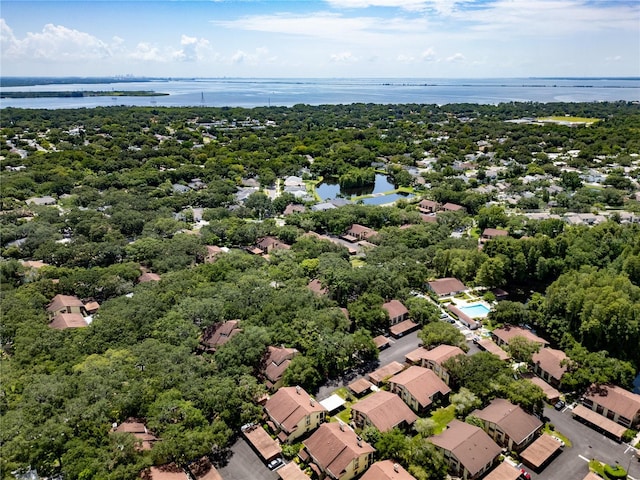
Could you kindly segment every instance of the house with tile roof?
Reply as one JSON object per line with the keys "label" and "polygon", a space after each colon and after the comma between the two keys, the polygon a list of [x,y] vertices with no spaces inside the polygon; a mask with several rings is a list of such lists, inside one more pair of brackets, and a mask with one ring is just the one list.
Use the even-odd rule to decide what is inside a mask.
{"label": "house with tile roof", "polygon": [[206,328],[203,333],[201,342],[206,350],[213,352],[219,347],[224,344],[242,331],[239,327],[239,320],[230,320],[225,322],[212,325]]}
{"label": "house with tile roof", "polygon": [[264,409],[280,441],[291,443],[317,428],[326,418],[327,410],[300,387],[285,387],[281,388],[267,400]]}
{"label": "house with tile roof", "polygon": [[500,445],[510,450],[521,451],[535,439],[543,424],[538,418],[524,411],[521,407],[501,398],[495,398],[488,406],[481,410],[475,410],[472,415],[482,420],[484,424],[484,430]]}
{"label": "house with tile roof", "polygon": [[84,303],[76,296],[57,294],[53,298],[46,308],[49,320],[53,320],[58,314],[73,314],[86,315],[86,311]]}
{"label": "house with tile roof", "polygon": [[450,383],[450,376],[448,371],[443,367],[443,363],[450,358],[459,355],[464,355],[464,351],[456,346],[442,344],[430,350],[421,347],[407,354],[406,359],[410,362],[416,364],[434,371],[439,378],[441,378],[448,386]]}
{"label": "house with tile roof", "polygon": [[447,402],[451,389],[433,370],[418,366],[410,366],[409,368],[394,376],[389,380],[390,392],[397,394],[412,410],[419,413],[423,413],[430,409],[435,403]]}
{"label": "house with tile roof", "polygon": [[51,328],[59,330],[63,330],[71,328],[83,328],[88,326],[88,323],[82,315],[78,313],[58,313],[48,325]]}
{"label": "house with tile roof", "polygon": [[398,300],[394,299],[387,302],[382,305],[382,309],[386,311],[389,317],[390,325],[395,325],[407,319],[409,315],[409,311],[408,310],[403,303]]}
{"label": "house with tile roof", "polygon": [[543,348],[532,355],[533,372],[545,381],[551,385],[557,387],[561,384],[562,377],[567,370],[566,362],[568,359],[567,355],[561,350],[550,348]]}
{"label": "house with tile roof", "polygon": [[357,435],[354,431],[344,424],[339,422],[324,423],[307,439],[303,442],[304,448],[300,455],[303,460],[310,460],[315,467],[316,473],[320,478],[328,478],[334,480],[350,480],[356,477],[368,469],[372,462],[375,449]]}
{"label": "house with tile roof", "polygon": [[415,477],[410,474],[399,464],[390,460],[382,460],[384,461],[379,461],[370,466],[360,480],[416,480]]}
{"label": "house with tile roof", "polygon": [[369,426],[374,426],[381,432],[385,432],[397,427],[404,430],[409,428],[418,419],[415,414],[402,400],[399,396],[393,393],[381,390],[372,394],[352,405],[351,409],[353,421],[358,428],[365,428]]}
{"label": "house with tile roof", "polygon": [[464,480],[475,480],[491,469],[496,463],[502,449],[494,442],[488,434],[479,427],[454,419],[442,433],[429,438],[432,444],[443,453],[445,461],[449,468],[449,474],[460,477]]}
{"label": "house with tile roof", "polygon": [[113,429],[113,433],[125,433],[132,434],[138,443],[137,448],[140,450],[150,450],[155,442],[159,439],[150,433],[144,423],[135,419],[129,419]]}
{"label": "house with tile roof", "polygon": [[640,395],[629,391],[614,385],[592,385],[582,397],[582,404],[586,407],[607,418],[629,429],[640,427]]}
{"label": "house with tile roof", "polygon": [[262,373],[264,376],[267,387],[268,388],[273,391],[277,390],[282,384],[282,380],[285,372],[294,357],[299,353],[297,349],[292,348],[269,346],[263,360],[263,366]]}
{"label": "house with tile roof", "polygon": [[436,296],[440,298],[458,294],[463,292],[468,289],[461,281],[456,278],[449,277],[428,281],[428,287]]}
{"label": "house with tile roof", "polygon": [[523,337],[527,340],[538,343],[544,348],[549,344],[549,342],[536,335],[529,329],[513,325],[505,325],[504,327],[495,329],[491,332],[492,338],[498,346],[502,347],[509,344],[510,341],[515,337]]}

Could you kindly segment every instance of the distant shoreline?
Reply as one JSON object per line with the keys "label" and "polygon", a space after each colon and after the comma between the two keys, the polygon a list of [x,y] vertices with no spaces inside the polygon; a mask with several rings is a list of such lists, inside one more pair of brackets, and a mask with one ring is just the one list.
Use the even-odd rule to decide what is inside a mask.
{"label": "distant shoreline", "polygon": [[166,93],[159,93],[152,91],[14,91],[10,92],[0,92],[0,98],[69,98],[92,97],[104,97],[108,96],[117,97],[145,97],[166,96],[170,94]]}

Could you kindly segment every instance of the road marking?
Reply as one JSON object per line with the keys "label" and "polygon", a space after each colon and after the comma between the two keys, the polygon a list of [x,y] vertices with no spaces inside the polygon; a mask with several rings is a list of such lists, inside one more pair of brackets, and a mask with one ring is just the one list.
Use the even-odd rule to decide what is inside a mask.
{"label": "road marking", "polygon": [[587,462],[589,462],[591,461],[587,458],[581,455],[578,455],[578,457]]}
{"label": "road marking", "polygon": [[627,447],[624,453],[626,454],[629,450],[631,450],[635,452],[636,450],[633,446],[629,445],[627,445]]}

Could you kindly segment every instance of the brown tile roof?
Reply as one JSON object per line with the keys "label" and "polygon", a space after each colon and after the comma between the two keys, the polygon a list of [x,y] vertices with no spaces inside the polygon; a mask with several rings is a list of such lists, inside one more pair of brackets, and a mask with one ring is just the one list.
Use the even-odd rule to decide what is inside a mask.
{"label": "brown tile roof", "polygon": [[543,434],[521,453],[520,456],[521,460],[536,470],[542,466],[546,461],[561,449],[561,444],[549,435]]}
{"label": "brown tile roof", "polygon": [[410,352],[405,355],[405,360],[409,363],[413,363],[417,364],[421,363],[422,359],[428,354],[428,350],[424,347],[420,347]]}
{"label": "brown tile roof", "polygon": [[452,203],[444,203],[446,204],[442,205],[442,210],[451,211],[464,211],[465,209],[463,206]]}
{"label": "brown tile roof", "polygon": [[347,231],[348,234],[356,236],[363,236],[363,238],[368,238],[377,234],[378,232],[368,227],[362,225],[356,224],[352,224],[350,228]]}
{"label": "brown tile roof", "polygon": [[432,402],[431,398],[438,392],[443,396],[449,394],[451,391],[450,387],[439,378],[432,370],[418,366],[412,366],[391,378],[389,383],[404,386],[409,393],[417,400],[421,408],[429,406]]}
{"label": "brown tile roof", "polygon": [[460,280],[451,277],[447,277],[428,282],[429,287],[439,296],[443,296],[462,291],[467,290],[467,288]]}
{"label": "brown tile roof", "polygon": [[239,320],[230,320],[223,323],[213,325],[205,330],[202,342],[211,347],[214,347],[222,345],[242,331],[239,327]]}
{"label": "brown tile roof", "polygon": [[582,480],[602,480],[602,477],[601,477],[593,472],[589,472]]}
{"label": "brown tile roof", "polygon": [[85,308],[87,312],[93,312],[97,311],[100,307],[100,305],[99,303],[95,301],[92,301],[85,304]]}
{"label": "brown tile roof", "polygon": [[375,449],[365,441],[359,439],[355,432],[343,424],[334,422],[330,423],[324,423],[306,440],[303,443],[306,449],[323,470],[330,472],[334,478],[338,478],[342,475],[346,468],[355,458],[359,458],[361,455],[375,452]]}
{"label": "brown tile roof", "polygon": [[519,480],[521,472],[516,467],[505,461],[496,468],[489,473],[483,480]]}
{"label": "brown tile roof", "polygon": [[283,480],[310,480],[309,476],[305,474],[295,462],[291,462],[277,470],[279,477]]}
{"label": "brown tile roof", "polygon": [[291,433],[302,419],[314,412],[321,412],[326,410],[321,404],[313,399],[305,390],[300,387],[282,387],[273,395],[269,399],[266,403],[264,408],[271,419],[278,423],[287,434]]}
{"label": "brown tile roof", "polygon": [[560,350],[549,348],[543,348],[538,352],[532,355],[532,362],[539,365],[541,369],[549,373],[551,376],[559,381],[566,371],[568,367],[560,363],[568,358],[564,352]]}
{"label": "brown tile roof", "polygon": [[383,335],[380,335],[373,338],[373,341],[377,348],[379,349],[390,344],[390,342],[388,338]]}
{"label": "brown tile roof", "polygon": [[264,237],[257,243],[257,247],[266,252],[274,249],[290,249],[290,245],[287,244],[273,237]]}
{"label": "brown tile roof", "polygon": [[188,480],[187,474],[179,467],[174,463],[172,463],[156,467],[151,467],[142,471],[140,477],[144,480]]}
{"label": "brown tile roof", "polygon": [[596,404],[601,405],[605,408],[632,421],[640,410],[640,395],[636,394],[617,386],[611,385],[602,385],[600,386],[592,385],[585,394],[583,398],[592,400]]}
{"label": "brown tile roof", "polygon": [[471,414],[483,420],[497,425],[517,444],[521,443],[534,432],[541,428],[543,424],[538,418],[525,412],[521,407],[513,404],[507,400],[499,398],[495,398],[488,406],[481,410],[476,410]]}
{"label": "brown tile roof", "polygon": [[444,450],[450,451],[459,461],[469,473],[473,476],[483,469],[486,465],[492,462],[501,452],[501,448],[480,428],[454,419],[449,423],[448,427],[445,431],[438,435],[430,437],[430,441],[436,446]]}
{"label": "brown tile roof", "polygon": [[283,215],[290,215],[297,212],[302,213],[306,211],[306,207],[304,205],[294,204],[288,204],[285,209],[283,213]]}
{"label": "brown tile roof", "polygon": [[270,436],[261,425],[255,425],[242,431],[247,440],[265,461],[269,461],[280,455],[282,453],[282,449],[279,443]]}
{"label": "brown tile roof", "polygon": [[369,381],[364,378],[361,378],[348,385],[348,387],[354,394],[358,395],[370,389],[373,384]]}
{"label": "brown tile roof", "polygon": [[510,359],[510,355],[489,338],[484,338],[478,341],[478,345],[484,350],[497,356],[504,361]]}
{"label": "brown tile roof", "polygon": [[58,294],[52,300],[47,307],[47,311],[51,312],[55,312],[68,307],[84,307],[83,303],[80,299],[75,296],[66,295]]}
{"label": "brown tile roof", "polygon": [[420,217],[422,220],[423,221],[427,223],[437,223],[438,221],[436,216],[435,215],[421,214]]}
{"label": "brown tile roof", "polygon": [[418,204],[419,208],[425,209],[434,210],[438,207],[438,202],[426,199],[422,199]]}
{"label": "brown tile roof", "polygon": [[548,401],[553,402],[560,398],[561,394],[559,391],[539,377],[533,375],[528,376],[523,376],[528,380],[535,385],[539,386],[543,391]]}
{"label": "brown tile roof", "polygon": [[415,477],[410,474],[400,465],[390,460],[385,460],[383,461],[379,461],[370,466],[370,467],[359,480],[416,480]]}
{"label": "brown tile roof", "polygon": [[508,231],[506,230],[490,228],[486,228],[482,233],[482,237],[491,238],[492,238],[500,236],[508,236]]}
{"label": "brown tile roof", "polygon": [[458,347],[444,344],[442,344],[430,350],[428,350],[426,354],[423,354],[422,358],[428,361],[441,365],[448,359],[461,354],[464,354],[464,351]]}
{"label": "brown tile roof", "polygon": [[87,327],[87,324],[82,315],[78,313],[58,313],[49,324],[49,327],[60,330],[71,328],[80,328]]}
{"label": "brown tile roof", "polygon": [[309,282],[307,286],[311,291],[320,295],[326,295],[328,291],[327,288],[322,286],[321,282],[317,279],[314,279]]}
{"label": "brown tile roof", "polygon": [[510,325],[506,325],[506,326],[502,328],[494,329],[492,332],[493,335],[505,342],[508,343],[515,337],[519,336],[523,337],[528,340],[534,342],[539,343],[544,346],[550,342],[548,342],[530,331],[530,330],[522,327]]}
{"label": "brown tile roof", "polygon": [[138,277],[138,282],[141,283],[149,282],[154,281],[159,281],[162,279],[161,278],[158,274],[150,272],[146,272],[144,273]]}
{"label": "brown tile roof", "polygon": [[621,438],[627,429],[623,426],[613,421],[582,405],[576,405],[571,411],[572,415],[577,416],[618,438]]}
{"label": "brown tile roof", "polygon": [[411,320],[407,319],[394,325],[389,328],[389,332],[396,337],[401,336],[408,332],[412,331],[418,328],[420,326]]}
{"label": "brown tile roof", "polygon": [[196,478],[196,480],[224,480],[220,474],[212,464],[210,460],[206,457],[200,458],[200,460],[189,465],[189,468]]}
{"label": "brown tile roof", "polygon": [[417,420],[417,416],[402,400],[398,395],[382,390],[381,390],[355,403],[351,408],[353,412],[359,412],[368,418],[371,423],[381,432],[386,432],[403,423],[411,425]]}
{"label": "brown tile roof", "polygon": [[404,369],[404,366],[398,362],[394,361],[386,365],[377,369],[373,372],[369,373],[369,380],[375,384],[378,384],[387,378],[392,376],[398,373]]}
{"label": "brown tile roof", "polygon": [[114,429],[113,432],[124,433],[128,433],[132,434],[141,442],[140,447],[143,450],[150,450],[155,442],[159,439],[150,433],[149,433],[144,423],[133,420],[127,420]]}
{"label": "brown tile roof", "polygon": [[389,316],[391,319],[409,314],[408,309],[398,300],[394,299],[383,304],[382,308],[387,311]]}
{"label": "brown tile roof", "polygon": [[280,380],[284,374],[285,371],[291,362],[291,360],[295,355],[299,353],[297,349],[293,348],[289,348],[269,346],[266,356],[265,361],[266,366],[264,372],[265,376],[269,381],[274,383]]}

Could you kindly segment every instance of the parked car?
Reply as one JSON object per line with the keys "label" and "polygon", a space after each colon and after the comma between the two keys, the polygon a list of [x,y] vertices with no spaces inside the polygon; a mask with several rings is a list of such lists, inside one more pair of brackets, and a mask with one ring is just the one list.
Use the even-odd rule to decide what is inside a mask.
{"label": "parked car", "polygon": [[565,406],[566,405],[564,401],[560,400],[559,400],[555,403],[554,408],[559,411],[563,409]]}
{"label": "parked car", "polygon": [[521,468],[520,471],[520,479],[525,480],[531,480],[531,476],[529,472],[528,472],[523,468]]}
{"label": "parked car", "polygon": [[284,462],[282,458],[276,458],[268,463],[268,465],[267,465],[270,470],[274,470],[278,468],[283,465],[284,465]]}

